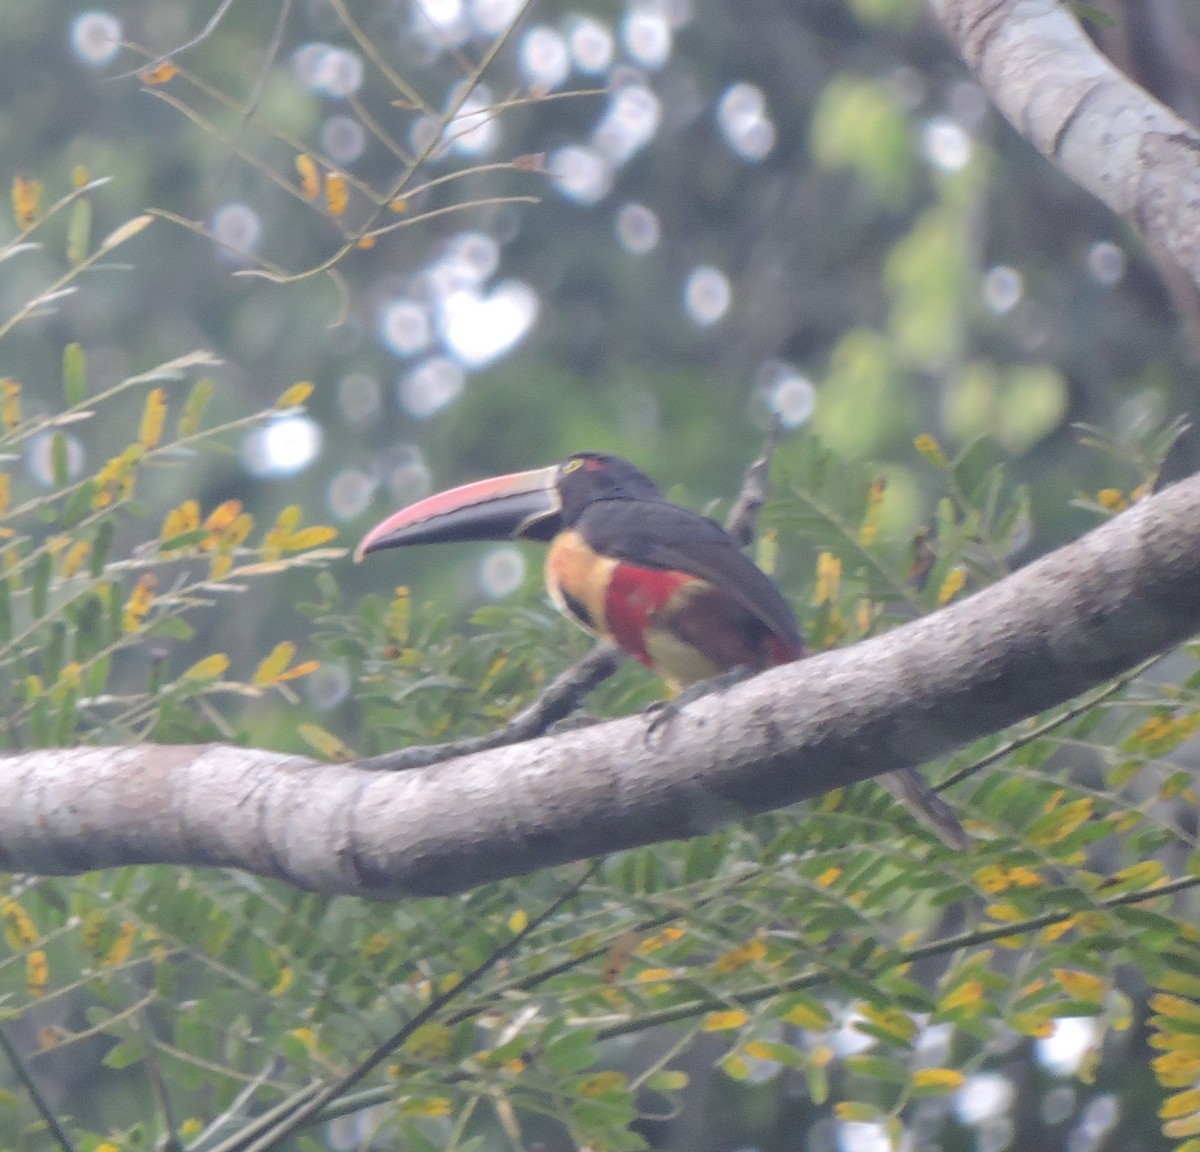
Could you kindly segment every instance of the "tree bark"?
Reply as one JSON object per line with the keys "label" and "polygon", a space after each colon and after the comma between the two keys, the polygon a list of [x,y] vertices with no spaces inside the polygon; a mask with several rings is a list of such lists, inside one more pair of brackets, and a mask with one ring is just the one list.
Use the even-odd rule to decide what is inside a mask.
{"label": "tree bark", "polygon": [[630,717],[398,774],[224,746],[150,746],[38,751],[5,761],[6,794],[0,808],[0,868],[59,875],[134,863],[168,862],[239,867],[317,891],[387,898],[459,892],[475,885],[625,848],[695,835],[869,777],[922,763],[1086,691],[1200,631],[1200,475],[1142,501],[1092,532],[959,603],[860,644],[776,669],[689,705],[651,733],[645,717]]}
{"label": "tree bark", "polygon": [[945,29],[988,94],[1014,127],[1045,155],[1059,164],[1071,178],[1131,221],[1153,246],[1170,253],[1196,284],[1200,286],[1200,132],[1117,70],[1092,44],[1062,0],[930,0]]}

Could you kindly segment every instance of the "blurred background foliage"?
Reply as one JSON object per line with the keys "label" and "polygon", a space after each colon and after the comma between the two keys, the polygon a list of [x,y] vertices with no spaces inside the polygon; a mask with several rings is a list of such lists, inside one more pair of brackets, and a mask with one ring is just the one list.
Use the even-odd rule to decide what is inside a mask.
{"label": "blurred background foliage", "polygon": [[[62,403],[64,346],[80,344],[92,393],[198,348],[217,354],[209,423],[246,420],[223,439],[231,452],[196,456],[138,490],[147,519],[122,522],[114,554],[127,555],[190,497],[207,513],[234,498],[264,527],[298,504],[307,524],[337,524],[346,547],[392,506],[473,476],[535,466],[587,446],[626,454],[681,500],[717,509],[730,499],[774,414],[786,429],[776,460],[777,573],[815,639],[842,643],[880,625],[863,598],[918,612],[1081,531],[1151,478],[1171,419],[1190,411],[1200,329],[1196,292],[1127,228],[1053,170],[990,109],[918,0],[822,0],[801,6],[763,0],[646,0],[534,5],[507,39],[517,0],[230,3],[191,48],[218,5],[130,0],[108,10],[0,1],[0,141],[6,177],[39,180],[51,202],[89,176],[112,179],[87,194],[93,238],[148,210],[161,214],[72,295],[50,302],[4,340],[3,374],[19,383],[26,417],[49,417]],[[295,605],[316,618],[322,668],[234,713],[231,731],[246,742],[306,750],[314,723],[359,751],[490,726],[585,643],[541,611],[537,552],[499,546],[386,556],[361,569],[338,560],[321,579],[289,570],[185,630],[154,638],[179,683],[206,653],[226,653],[244,681],[281,640],[299,640],[299,662],[319,654]],[[1032,1063],[1028,1038],[972,1053],[981,1078],[956,1102],[947,1147],[1050,1140],[1083,1152],[1135,1116],[1138,1145],[1155,1139],[1154,1103],[1120,1108],[1120,1092],[1151,1093],[1145,1048],[1132,1048],[1143,1074],[1121,1082],[1121,1051],[1100,1068],[1101,1091],[1083,1099],[1054,1079],[1088,1059],[1098,1033],[1086,1031]],[[1092,31],[1137,80],[1193,117],[1199,100],[1196,11],[1173,1],[1114,3]],[[681,1125],[658,1132],[675,1147],[796,1147],[797,1098],[773,1075],[708,1078]],[[94,474],[129,442],[144,399],[103,405],[85,428],[22,443],[14,483],[35,494]],[[69,213],[2,265],[0,308],[9,317],[72,265]],[[211,889],[181,937],[201,955],[248,948],[265,996],[284,978],[271,941],[297,905],[282,901],[247,940],[214,944],[201,929],[242,899]],[[884,1129],[820,1119],[804,1148],[873,1152]],[[159,889],[95,893],[162,931]],[[903,583],[913,538],[939,541],[930,580],[919,594]],[[607,707],[630,707],[658,690],[631,668],[608,690]],[[613,888],[649,901],[651,854],[634,854]],[[853,560],[868,518],[888,568]],[[395,921],[411,934],[454,919],[446,906]],[[317,385],[304,410],[273,405],[299,380]],[[494,601],[474,616],[473,643],[448,633],[446,623]],[[1167,471],[1194,469],[1198,449],[1184,436]],[[101,966],[125,965],[126,952],[83,939]],[[816,566],[820,548],[845,558],[845,582]],[[767,823],[739,846],[755,860],[776,830]],[[978,805],[993,817],[1009,799],[979,790]],[[1031,773],[1060,749],[1044,746],[1022,764]],[[7,216],[0,237],[12,245],[22,229]],[[175,737],[212,734],[182,720]],[[481,84],[467,84],[498,42]],[[180,1000],[180,1032],[196,1024]],[[411,584],[411,607],[390,592]]]}
{"label": "blurred background foliage", "polygon": [[[778,455],[783,467],[811,434],[841,455],[876,462],[888,481],[883,532],[904,539],[932,517],[932,492],[911,443],[929,431],[954,452],[986,433],[1033,491],[1024,557],[1078,532],[1092,520],[1071,498],[1135,480],[1079,445],[1071,422],[1083,420],[1124,436],[1188,409],[1199,316],[1174,307],[1153,259],[1121,223],[1053,171],[989,107],[917,0],[730,5],[700,0],[534,7],[469,95],[463,80],[519,10],[516,0],[429,0],[423,5],[310,1],[289,5],[231,4],[202,41],[172,58],[184,71],[150,86],[126,73],[194,39],[216,10],[189,3],[126,3],[108,13],[61,2],[4,5],[2,148],[9,176],[25,173],[62,192],[77,165],[113,180],[94,201],[96,234],[138,212],[158,208],[194,225],[160,221],[137,240],[132,273],[106,275],[8,345],[5,371],[35,391],[69,339],[82,342],[97,386],[196,347],[224,358],[215,403],[222,417],[263,407],[296,379],[318,385],[306,414],[251,433],[231,459],[206,459],[186,481],[205,508],[235,494],[263,518],[299,502],[312,520],[339,524],[349,545],[377,515],[438,485],[544,463],[584,446],[622,452],[697,506],[730,498],[773,410],[789,430]],[[420,552],[337,573],[347,591],[410,582],[417,598],[469,604],[510,594],[533,556],[498,549]],[[219,642],[243,662],[296,630],[284,597],[273,597],[244,620],[226,622]],[[50,250],[10,263],[0,291],[9,310],[53,271]],[[348,175],[348,207],[335,218],[322,189],[307,201],[295,163],[303,152],[320,172]],[[232,273],[266,267],[297,276],[337,256],[335,271],[274,283]],[[798,593],[812,581],[811,556],[780,575]],[[437,146],[433,117],[466,96],[459,115]],[[364,249],[353,242],[365,229],[398,224]],[[1120,49],[1120,22],[1100,26]]]}

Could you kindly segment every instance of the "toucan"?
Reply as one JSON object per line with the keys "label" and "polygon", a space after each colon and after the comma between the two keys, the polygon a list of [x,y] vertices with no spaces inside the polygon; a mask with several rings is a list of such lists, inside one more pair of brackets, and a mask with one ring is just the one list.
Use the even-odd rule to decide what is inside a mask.
{"label": "toucan", "polygon": [[[774,583],[742,551],[735,539],[711,518],[667,500],[648,476],[619,457],[591,451],[575,453],[551,467],[477,481],[428,497],[386,518],[367,533],[354,552],[355,559],[389,548],[435,543],[517,539],[550,543],[544,572],[549,595],[559,610],[592,634],[621,648],[678,690],[738,669],[757,671],[803,658],[807,653],[791,609]],[[947,842],[962,847],[963,836],[952,813],[914,773],[905,772],[891,789],[935,827]]]}

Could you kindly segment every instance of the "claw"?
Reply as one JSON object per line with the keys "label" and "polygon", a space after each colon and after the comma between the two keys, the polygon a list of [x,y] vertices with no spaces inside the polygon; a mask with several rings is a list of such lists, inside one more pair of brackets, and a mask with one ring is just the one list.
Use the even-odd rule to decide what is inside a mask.
{"label": "claw", "polygon": [[689,685],[670,699],[654,702],[642,712],[649,718],[644,740],[648,743],[660,728],[667,727],[686,706],[706,696],[725,691],[755,674],[756,670],[744,665],[740,665],[712,677]]}

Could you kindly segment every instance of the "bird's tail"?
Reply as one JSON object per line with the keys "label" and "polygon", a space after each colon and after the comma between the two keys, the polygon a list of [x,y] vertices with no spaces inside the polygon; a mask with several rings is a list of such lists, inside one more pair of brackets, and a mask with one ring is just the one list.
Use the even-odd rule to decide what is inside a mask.
{"label": "bird's tail", "polygon": [[915,769],[907,768],[879,777],[879,783],[898,801],[903,804],[918,821],[937,835],[947,847],[958,850],[969,848],[971,841],[952,807],[937,795],[922,776]]}

